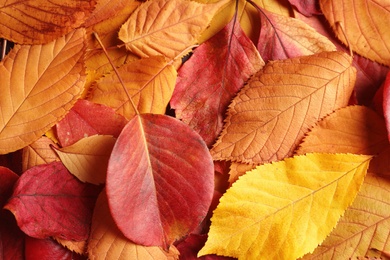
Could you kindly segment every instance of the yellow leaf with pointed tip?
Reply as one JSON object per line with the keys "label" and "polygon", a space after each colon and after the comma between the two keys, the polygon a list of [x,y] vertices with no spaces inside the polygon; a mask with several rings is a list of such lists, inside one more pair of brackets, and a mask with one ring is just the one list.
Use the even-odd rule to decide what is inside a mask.
{"label": "yellow leaf with pointed tip", "polygon": [[[174,67],[166,62],[164,57],[160,56],[145,58],[132,62],[126,64],[117,69],[135,105],[140,113],[147,113],[164,114],[168,103],[171,98],[176,81],[177,73]],[[96,85],[93,89],[88,99],[96,103],[103,104],[112,108],[127,119],[131,119],[135,114],[134,110],[124,89],[115,73],[111,73],[97,81]]]}
{"label": "yellow leaf with pointed tip", "polygon": [[326,237],[336,225],[339,219],[346,209],[353,201],[364,179],[371,156],[347,154],[308,154],[304,156],[298,156],[274,163],[262,165],[240,177],[222,197],[219,204],[213,213],[212,222],[206,243],[197,256],[216,254],[235,257],[239,259],[295,259],[313,251]]}
{"label": "yellow leaf with pointed tip", "polygon": [[131,15],[126,23],[124,23],[119,32],[119,37],[125,44],[127,49],[141,57],[147,57],[151,56],[162,55],[172,59],[194,44],[202,31],[207,27],[215,13],[221,5],[221,3],[213,4],[201,4],[196,2],[183,0],[156,0],[154,1],[148,1],[144,3]]}
{"label": "yellow leaf with pointed tip", "polygon": [[356,75],[356,70],[351,64],[352,58],[343,52],[323,52],[314,55],[270,62],[265,67],[252,77],[246,86],[241,89],[228,108],[227,115],[222,133],[211,150],[211,154],[215,160],[227,160],[255,164],[280,160],[291,155],[311,125],[334,110],[347,105],[354,86]]}
{"label": "yellow leaf with pointed tip", "polygon": [[[390,24],[390,6],[388,1],[378,0],[380,1],[364,0],[320,0],[321,9],[339,39],[346,45],[350,44],[350,47],[359,54],[370,59],[386,65],[390,65],[390,35],[387,26],[384,25]],[[345,40],[344,31],[347,38]]]}
{"label": "yellow leaf with pointed tip", "polygon": [[63,148],[59,148],[55,149],[62,162],[68,170],[80,180],[98,185],[99,184],[105,183],[107,168],[110,155],[116,140],[114,137],[105,135],[96,135],[87,137],[80,140],[74,144]]}
{"label": "yellow leaf with pointed tip", "polygon": [[370,249],[379,249],[382,251],[390,251],[390,242],[389,238],[390,222],[390,212],[389,208],[390,202],[390,183],[388,179],[383,178],[369,174],[366,177],[359,193],[351,206],[346,210],[345,214],[332,232],[320,246],[312,253],[302,258],[303,260],[310,259],[355,259],[359,256],[369,256],[376,257],[380,256],[380,252],[378,253]]}
{"label": "yellow leaf with pointed tip", "polygon": [[329,153],[350,153],[371,155],[375,155],[370,164],[369,171],[379,175],[385,176],[390,174],[390,166],[389,162],[390,154],[390,145],[388,141],[388,136],[384,119],[368,107],[360,106],[350,106],[340,109],[329,115],[319,122],[309,131],[296,151],[297,155],[314,152]]}
{"label": "yellow leaf with pointed tip", "polygon": [[111,216],[105,191],[105,188],[99,196],[97,200],[93,215],[90,235],[88,245],[88,256],[90,260],[107,259],[123,259],[146,260],[174,260],[179,259],[179,251],[172,245],[171,245],[168,252],[164,251],[161,247],[153,246],[149,247],[135,244],[126,238],[117,227]]}
{"label": "yellow leaf with pointed tip", "polygon": [[22,148],[34,142],[62,118],[71,108],[82,92],[85,80],[83,58],[85,50],[85,29],[78,29],[48,44],[42,45],[16,45],[0,64],[0,136],[0,154],[8,153]]}

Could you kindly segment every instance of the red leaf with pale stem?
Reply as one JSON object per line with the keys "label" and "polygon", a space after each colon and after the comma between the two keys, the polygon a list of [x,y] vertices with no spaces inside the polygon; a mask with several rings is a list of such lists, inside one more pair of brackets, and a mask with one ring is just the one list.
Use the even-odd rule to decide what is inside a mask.
{"label": "red leaf with pale stem", "polygon": [[186,235],[200,224],[207,213],[212,199],[214,186],[214,171],[212,159],[206,145],[199,135],[186,125],[175,118],[162,115],[142,114],[134,117],[124,128],[115,145],[109,161],[106,186],[109,205],[111,213],[116,224],[127,238],[138,244],[168,247],[173,241]]}
{"label": "red leaf with pale stem", "polygon": [[5,207],[15,215],[18,226],[28,235],[37,238],[46,238],[52,236],[80,241],[88,238],[93,207],[95,200],[100,189],[96,186],[80,182],[72,175],[67,170],[61,162],[51,162],[53,163],[37,166],[32,168],[23,173],[16,183],[12,196]]}

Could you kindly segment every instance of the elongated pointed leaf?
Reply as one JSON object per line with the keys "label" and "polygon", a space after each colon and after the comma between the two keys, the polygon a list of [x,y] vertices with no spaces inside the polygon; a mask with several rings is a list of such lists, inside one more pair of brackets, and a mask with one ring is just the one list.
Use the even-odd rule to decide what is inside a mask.
{"label": "elongated pointed leaf", "polygon": [[371,156],[344,154],[306,154],[308,155],[291,158],[275,163],[262,165],[240,177],[227,192],[223,195],[217,208],[214,212],[208,239],[204,248],[200,251],[199,256],[212,253],[236,257],[240,259],[296,259],[313,250],[322,242],[335,226],[337,222],[346,209],[353,201],[364,179]]}
{"label": "elongated pointed leaf", "polygon": [[347,105],[355,83],[356,70],[351,66],[352,57],[340,52],[324,52],[315,55],[271,62],[255,75],[234,99],[228,110],[225,126],[217,142],[211,150],[213,158],[218,160],[225,159],[253,164],[278,160],[292,155],[293,151],[310,127],[319,119],[336,109]]}
{"label": "elongated pointed leaf", "polygon": [[83,57],[85,49],[85,29],[79,29],[46,45],[23,46],[17,45],[0,64],[0,76],[1,80],[0,91],[0,154],[8,153],[22,148],[35,141],[63,117],[71,108],[81,94],[85,78],[84,74]]}
{"label": "elongated pointed leaf", "polygon": [[196,49],[191,57],[180,69],[174,93],[170,102],[172,108],[175,109],[176,117],[186,123],[201,135],[207,145],[211,146],[219,134],[222,129],[224,116],[228,105],[239,90],[249,78],[252,75],[263,67],[264,63],[255,47],[249,38],[244,34],[237,21],[233,20],[211,39],[201,45]]}
{"label": "elongated pointed leaf", "polygon": [[109,161],[106,184],[108,201],[113,219],[125,236],[136,243],[149,246],[156,245],[166,248],[175,240],[195,229],[206,215],[212,199],[214,187],[214,169],[211,157],[206,145],[199,135],[186,125],[176,119],[163,115],[143,114],[135,117],[129,122],[120,135],[115,145]]}

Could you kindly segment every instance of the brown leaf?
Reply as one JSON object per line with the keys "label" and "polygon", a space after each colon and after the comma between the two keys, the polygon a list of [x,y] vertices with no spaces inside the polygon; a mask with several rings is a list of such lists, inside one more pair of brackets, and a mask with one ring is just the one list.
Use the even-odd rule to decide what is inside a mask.
{"label": "brown leaf", "polygon": [[85,78],[84,74],[83,57],[85,46],[85,29],[79,29],[46,45],[36,45],[32,46],[26,45],[15,47],[0,64],[0,76],[2,84],[0,90],[0,154],[8,153],[23,148],[36,140],[41,136],[63,117],[71,108],[82,92]]}
{"label": "brown leaf", "polygon": [[44,44],[54,40],[70,32],[74,29],[79,27],[88,17],[94,8],[96,2],[93,0],[80,0],[76,1],[68,0],[53,0],[49,1],[43,0],[37,0],[33,1],[27,0],[0,0],[0,38],[5,38],[11,41],[23,44]]}
{"label": "brown leaf", "polygon": [[305,133],[316,121],[336,109],[347,105],[351,93],[355,82],[356,70],[351,66],[352,58],[346,54],[339,52],[324,52],[315,55],[271,62],[255,75],[240,92],[229,107],[225,126],[217,142],[211,151],[214,159],[219,160],[229,160],[248,163],[260,163],[279,160],[291,155]]}

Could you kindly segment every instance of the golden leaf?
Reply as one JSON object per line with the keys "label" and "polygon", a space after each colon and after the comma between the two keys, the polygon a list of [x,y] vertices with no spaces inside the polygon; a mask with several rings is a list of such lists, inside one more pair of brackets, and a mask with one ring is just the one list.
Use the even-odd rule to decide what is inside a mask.
{"label": "golden leaf", "polygon": [[59,159],[54,151],[50,147],[51,145],[56,146],[52,140],[44,136],[43,136],[31,144],[23,148],[22,159],[22,170],[23,172],[33,167],[38,165],[45,164],[55,161],[59,161]]}
{"label": "golden leaf", "polygon": [[369,174],[366,177],[359,193],[351,206],[346,210],[345,214],[340,220],[336,227],[321,245],[310,255],[306,255],[303,259],[355,259],[359,256],[378,256],[378,253],[369,249],[380,249],[384,251],[390,251],[389,233],[390,227],[390,210],[389,212],[390,199],[389,195],[390,191],[390,180]]}
{"label": "golden leaf", "polygon": [[116,140],[114,137],[105,135],[96,135],[87,137],[80,140],[74,144],[63,148],[55,149],[62,162],[68,170],[80,180],[98,185],[99,184],[105,183],[108,161]]}
{"label": "golden leaf", "polygon": [[375,155],[370,164],[369,172],[384,176],[389,175],[390,171],[389,159],[390,157],[390,145],[387,138],[387,133],[384,119],[371,109],[363,106],[350,106],[338,110],[323,119],[314,126],[303,140],[295,153],[299,155],[311,152],[328,153],[350,153],[371,155]]}
{"label": "golden leaf", "polygon": [[37,0],[33,1],[27,0],[0,0],[0,38],[5,38],[11,41],[23,44],[44,44],[54,40],[70,32],[74,29],[79,27],[88,17],[94,8],[95,1],[89,0],[81,0],[77,1],[65,0]]}
{"label": "golden leaf", "polygon": [[120,232],[111,216],[109,209],[105,190],[103,190],[97,200],[93,215],[91,230],[88,246],[88,253],[89,259],[125,259],[148,260],[173,260],[178,259],[179,252],[173,245],[170,247],[169,252],[164,251],[161,247],[153,246],[148,247],[135,244],[129,240]]}
{"label": "golden leaf", "polygon": [[127,6],[138,6],[138,5],[135,0],[98,0],[95,8],[92,13],[88,18],[83,25],[85,27],[89,27],[94,25],[100,22],[108,19],[109,20],[115,19],[119,12],[120,12]]}
{"label": "golden leaf", "polygon": [[1,80],[0,91],[0,154],[8,153],[23,148],[36,140],[41,136],[63,117],[70,109],[82,92],[85,78],[84,73],[83,58],[85,47],[85,29],[78,29],[46,45],[23,46],[17,45],[0,64],[0,76]]}
{"label": "golden leaf", "polygon": [[295,259],[313,251],[326,237],[336,225],[337,222],[346,209],[353,201],[364,179],[371,156],[347,154],[308,154],[304,156],[298,156],[274,163],[262,165],[240,177],[223,196],[213,215],[207,242],[198,255],[202,255],[215,253],[221,255],[236,257],[240,259]]}
{"label": "golden leaf", "polygon": [[334,110],[347,105],[354,86],[356,71],[351,65],[352,58],[343,52],[324,52],[315,55],[271,62],[255,75],[233,100],[228,110],[223,131],[211,151],[214,159],[219,160],[229,160],[254,164],[279,160],[291,155],[311,125]]}
{"label": "golden leaf", "polygon": [[119,37],[125,44],[127,49],[141,57],[146,57],[160,55],[173,59],[187,48],[195,43],[200,34],[207,26],[215,13],[221,5],[220,3],[216,4],[201,4],[196,2],[183,0],[157,0],[155,1],[148,1],[142,4],[130,17],[126,23],[124,23],[119,32]]}
{"label": "golden leaf", "polygon": [[[147,113],[164,114],[168,103],[171,98],[176,81],[177,73],[173,66],[168,64],[162,56],[156,56],[135,61],[121,66],[118,70],[126,86],[127,90],[140,113]],[[92,91],[91,95],[88,99],[96,103],[100,103],[113,108],[127,119],[131,119],[135,114],[134,110],[124,90],[115,73],[111,73],[97,81],[96,86]]]}
{"label": "golden leaf", "polygon": [[[384,25],[390,24],[390,6],[388,1],[349,0],[320,0],[320,4],[322,11],[338,37],[344,44],[349,44],[352,49],[358,53],[370,59],[386,65],[390,65],[390,35],[387,26]],[[343,31],[344,29],[347,40],[345,39]],[[338,22],[341,26],[337,26]]]}

